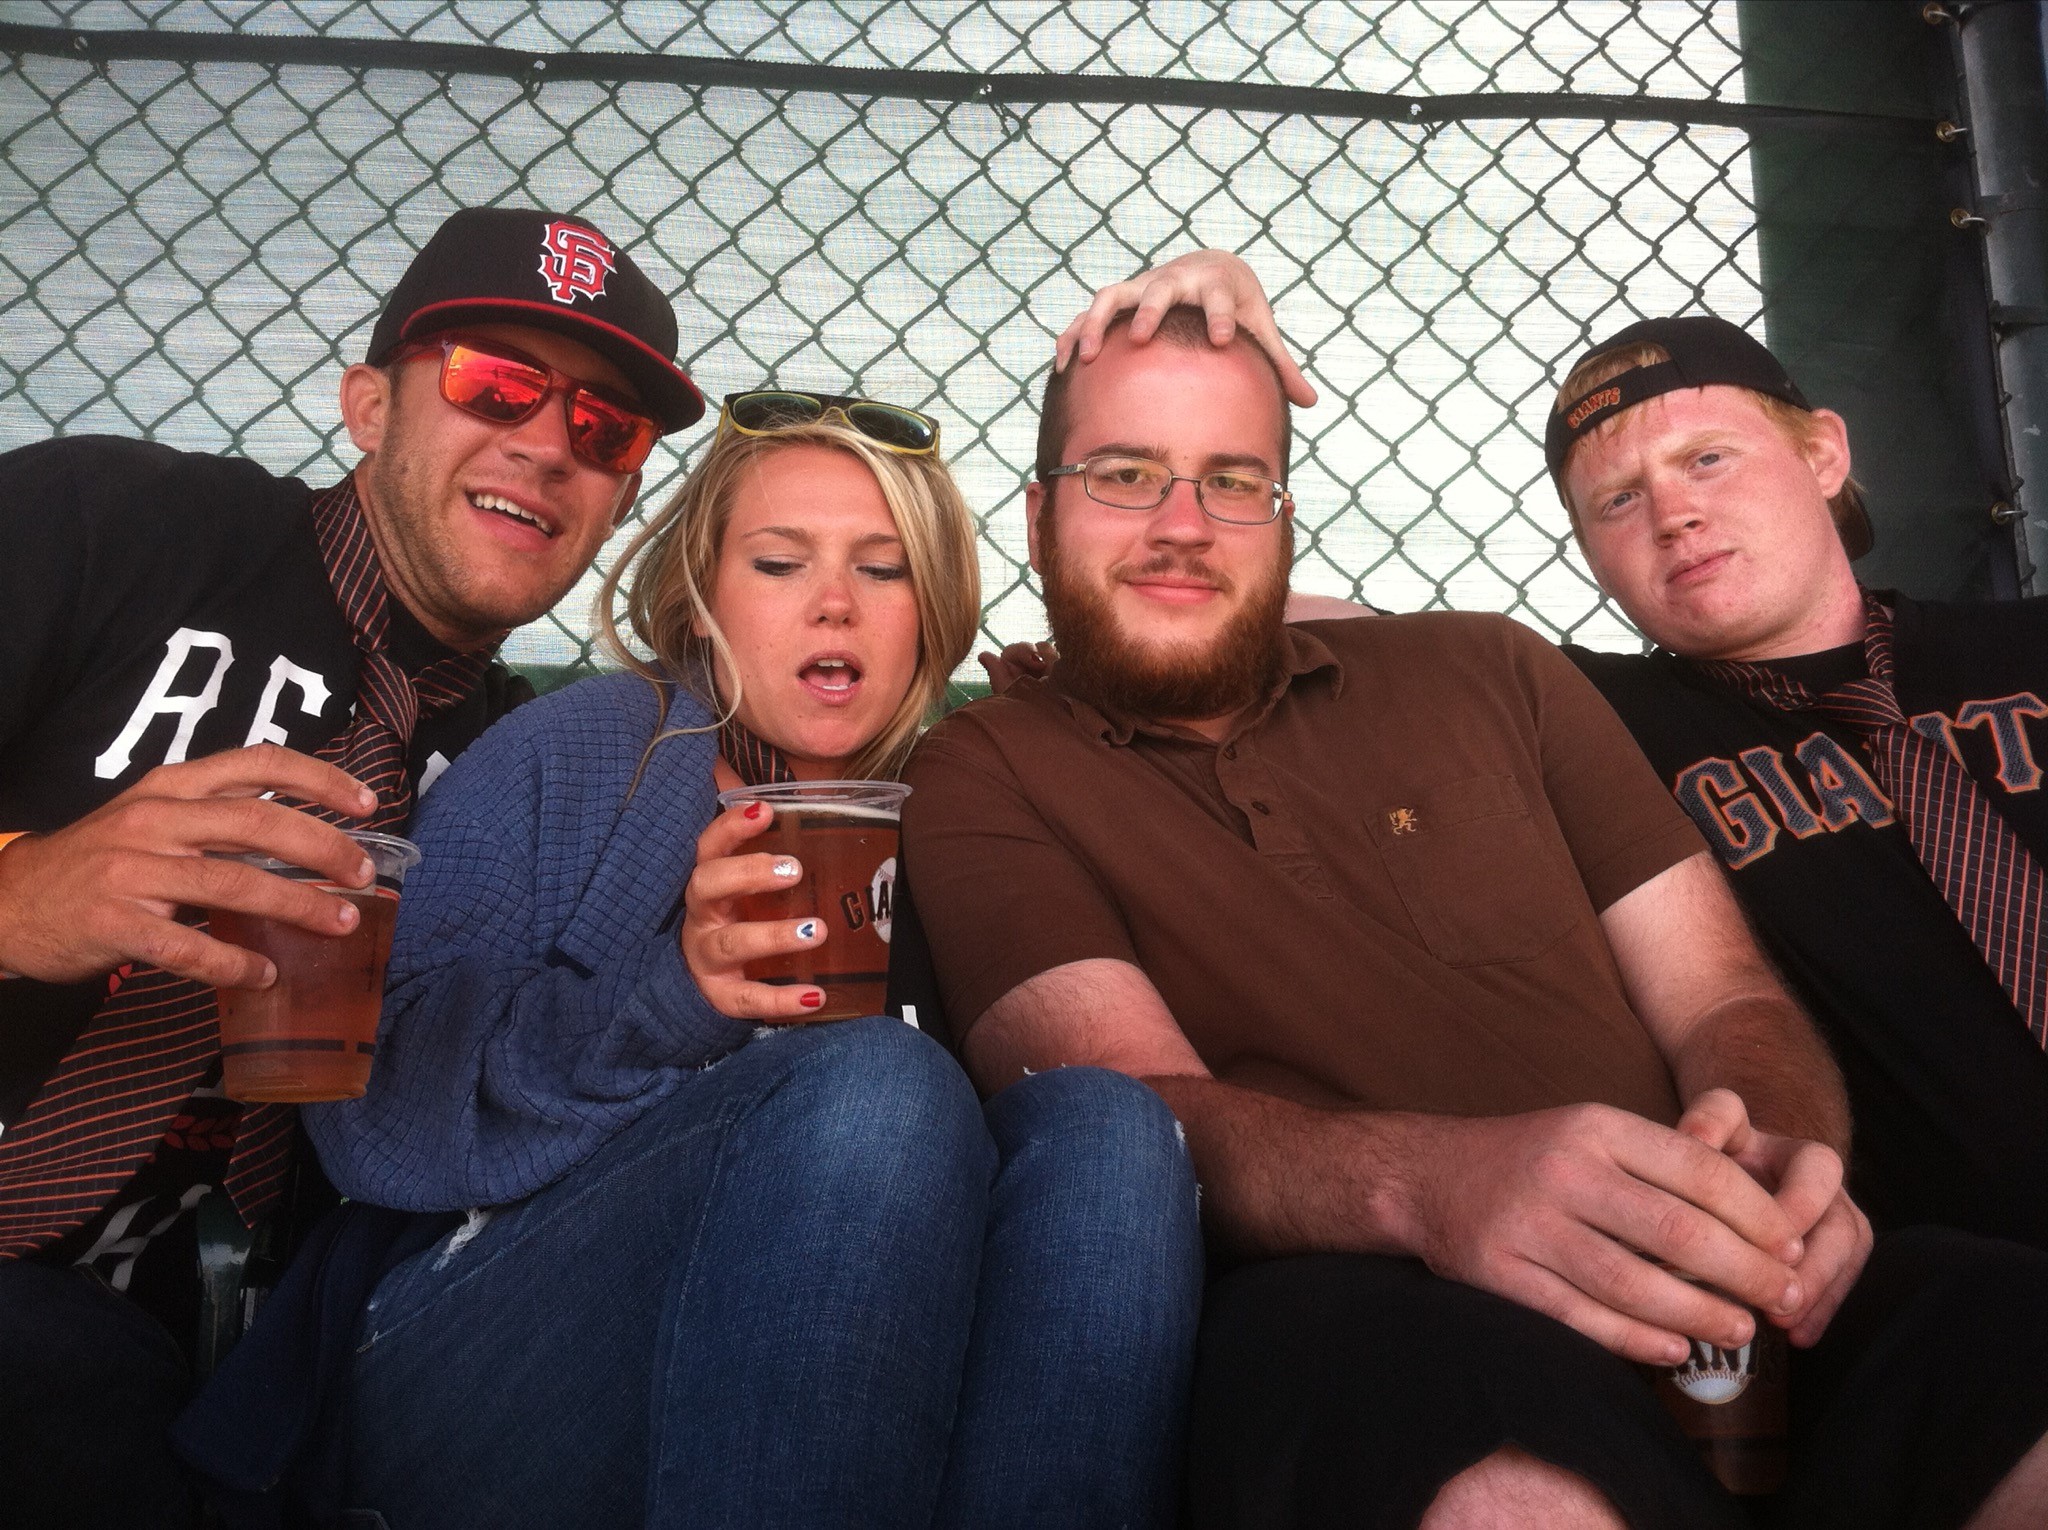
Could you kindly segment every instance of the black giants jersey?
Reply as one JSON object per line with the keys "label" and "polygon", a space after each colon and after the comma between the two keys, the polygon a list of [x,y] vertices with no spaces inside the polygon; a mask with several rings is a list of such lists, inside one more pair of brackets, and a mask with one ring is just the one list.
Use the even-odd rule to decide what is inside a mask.
{"label": "black giants jersey", "polygon": [[[250,463],[121,439],[84,437],[44,442],[0,456],[0,831],[57,829],[94,810],[158,766],[266,740],[311,753],[344,728],[354,708],[358,658],[347,623],[334,600],[314,534],[305,484],[276,478]],[[106,992],[103,980],[62,990],[13,978],[0,981],[0,1099],[20,1103],[49,1067],[47,1036],[78,1025]],[[496,666],[475,696],[421,725],[412,742],[413,780],[425,783],[493,718],[531,690]],[[394,655],[410,670],[445,652],[395,600],[391,606]]]}
{"label": "black giants jersey", "polygon": [[[1812,713],[1784,714],[1747,698],[1671,654],[1621,655],[1565,650],[1600,688],[1724,862],[1765,945],[1828,1039],[1846,1078],[1856,1123],[1850,1188],[1879,1227],[1933,1222],[2048,1247],[2048,1060],[1926,872],[1874,778],[1855,730]],[[2048,600],[1978,605],[1923,604],[1896,597],[1896,692],[1914,728],[1946,742],[2036,857],[2048,865]]]}

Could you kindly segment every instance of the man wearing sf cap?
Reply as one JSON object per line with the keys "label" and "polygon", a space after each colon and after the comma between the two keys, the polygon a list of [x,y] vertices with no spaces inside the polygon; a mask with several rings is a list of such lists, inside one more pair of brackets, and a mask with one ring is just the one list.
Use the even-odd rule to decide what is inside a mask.
{"label": "man wearing sf cap", "polygon": [[703,402],[675,362],[677,327],[667,298],[601,232],[582,220],[515,208],[458,211],[437,231],[391,293],[363,361],[342,376],[341,417],[363,459],[339,484],[317,492],[241,461],[104,437],[49,441],[0,456],[0,969],[0,1240],[0,1488],[15,1524],[181,1524],[187,1512],[161,1431],[189,1388],[184,1356],[196,1317],[194,1208],[222,1194],[251,1226],[276,1202],[291,1161],[292,1111],[221,1099],[213,986],[265,986],[274,975],[264,958],[209,938],[189,911],[220,907],[279,917],[322,935],[348,930],[357,916],[345,900],[204,852],[259,850],[348,886],[366,885],[369,866],[334,824],[403,830],[413,799],[448,759],[520,696],[520,685],[490,657],[507,631],[546,612],[569,590],[633,500],[652,440],[699,418]]}
{"label": "man wearing sf cap", "polygon": [[2048,607],[2038,600],[1976,605],[1930,603],[1860,588],[1850,563],[1871,545],[1841,417],[1812,407],[1768,350],[1730,323],[1704,316],[1640,322],[1588,353],[1561,389],[1546,438],[1548,464],[1594,574],[1658,650],[1643,657],[1569,651],[1607,696],[1726,867],[1766,945],[1825,1033],[1847,1079],[1857,1127],[1851,1183],[1877,1226],[1934,1222],[2048,1247],[2048,962],[2043,925],[2048,806],[2037,748],[2048,743]]}

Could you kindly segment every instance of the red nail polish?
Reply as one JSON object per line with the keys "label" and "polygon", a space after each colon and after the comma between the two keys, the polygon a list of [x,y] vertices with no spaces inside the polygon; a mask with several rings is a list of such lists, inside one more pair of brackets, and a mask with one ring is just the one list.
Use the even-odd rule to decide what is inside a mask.
{"label": "red nail polish", "polygon": [[761,817],[766,810],[765,805],[759,802],[754,802],[747,805],[742,815],[748,820],[755,820]]}
{"label": "red nail polish", "polygon": [[814,1009],[822,1006],[825,997],[822,992],[813,991],[802,996],[800,1001],[805,1008]]}

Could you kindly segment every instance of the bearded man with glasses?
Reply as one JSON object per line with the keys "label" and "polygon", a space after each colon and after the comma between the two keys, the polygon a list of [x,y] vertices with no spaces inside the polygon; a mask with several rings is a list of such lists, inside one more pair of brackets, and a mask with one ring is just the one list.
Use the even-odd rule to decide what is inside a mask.
{"label": "bearded man with glasses", "polygon": [[415,799],[454,754],[531,690],[491,657],[508,631],[545,613],[567,593],[632,504],[654,439],[700,418],[702,398],[675,362],[678,330],[668,298],[590,223],[530,209],[455,213],[410,264],[341,387],[341,420],[363,459],[340,483],[318,492],[242,461],[110,438],[57,439],[0,456],[0,843],[0,1392],[0,1488],[13,1524],[134,1527],[189,1523],[192,1508],[162,1432],[188,1391],[200,1296],[194,1225],[202,1214],[253,1227],[276,1206],[293,1169],[294,1110],[222,1099],[213,989],[273,983],[265,958],[208,936],[193,909],[234,909],[336,936],[358,918],[346,899],[206,852],[261,851],[349,889],[369,884],[370,865],[337,825],[403,831]]}
{"label": "bearded man with glasses", "polygon": [[[1996,1440],[1940,1462],[1894,1447],[1902,1419],[1954,1408],[1899,1374],[1973,1375],[1982,1337],[1900,1312],[1901,1265],[1871,1265],[1871,1226],[1842,1185],[1851,1124],[1840,1073],[1758,948],[1704,843],[1595,689],[1556,648],[1503,616],[1448,613],[1288,623],[1288,411],[1270,324],[1264,349],[1194,309],[1139,302],[1138,318],[1097,324],[1048,387],[1026,517],[1058,662],[937,724],[908,767],[902,850],[962,1058],[983,1091],[1062,1065],[1119,1068],[1155,1088],[1187,1130],[1213,1260],[1191,1413],[1189,1502],[1195,1526],[1735,1527],[1747,1522],[1631,1364],[1675,1366],[1699,1343],[1739,1350],[1771,1323],[1814,1360],[1800,1369],[1789,1522],[1816,1524],[1811,1495],[1836,1508],[1828,1523],[1958,1525],[2039,1430],[2036,1384]],[[2034,1323],[1999,1328],[2036,1372],[2044,1341]],[[1970,1361],[1927,1367],[1926,1332],[1949,1338]],[[1889,1452],[1914,1472],[1910,1492],[1871,1459]],[[2010,1316],[2015,1295],[1985,1288],[1981,1307]],[[1238,301],[1252,336],[1265,307]]]}

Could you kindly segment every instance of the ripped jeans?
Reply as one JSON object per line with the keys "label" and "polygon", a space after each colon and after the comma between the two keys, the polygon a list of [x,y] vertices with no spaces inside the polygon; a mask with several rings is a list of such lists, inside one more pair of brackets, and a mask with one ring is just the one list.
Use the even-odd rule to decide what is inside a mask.
{"label": "ripped jeans", "polygon": [[928,1038],[892,1019],[786,1027],[693,1077],[562,1181],[523,1202],[487,1213],[385,1277],[365,1310],[351,1391],[350,1499],[399,1530],[497,1527],[1167,1526],[1175,1511],[1182,1425],[1202,1283],[1193,1174],[1170,1113],[1152,1092],[1119,1074],[1075,1067],[1029,1077],[981,1106],[954,1062]]}

